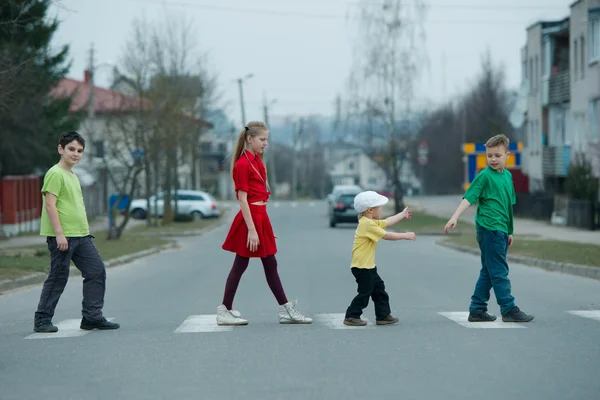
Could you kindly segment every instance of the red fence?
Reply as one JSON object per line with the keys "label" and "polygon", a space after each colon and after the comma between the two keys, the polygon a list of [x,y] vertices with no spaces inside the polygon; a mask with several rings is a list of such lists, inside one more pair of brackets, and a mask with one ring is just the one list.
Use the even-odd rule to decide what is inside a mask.
{"label": "red fence", "polygon": [[32,232],[39,231],[42,205],[41,188],[41,182],[40,177],[32,175],[24,176],[9,176],[5,177],[0,180],[0,230],[1,228],[0,236],[12,236],[24,232]]}

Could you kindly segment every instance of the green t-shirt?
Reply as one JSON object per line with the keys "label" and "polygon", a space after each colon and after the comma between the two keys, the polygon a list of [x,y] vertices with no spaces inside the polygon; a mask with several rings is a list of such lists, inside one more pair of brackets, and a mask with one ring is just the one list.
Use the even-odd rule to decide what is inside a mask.
{"label": "green t-shirt", "polygon": [[471,204],[478,202],[478,205],[475,222],[484,228],[493,231],[498,230],[513,235],[513,206],[516,202],[516,196],[512,179],[512,175],[509,170],[505,169],[501,172],[496,171],[490,167],[487,167],[476,176],[463,197],[466,200]]}
{"label": "green t-shirt", "polygon": [[57,201],[56,205],[60,223],[65,237],[83,237],[89,235],[89,227],[82,192],[80,182],[76,174],[67,172],[57,164],[47,171],[45,176],[42,191],[43,203],[41,221],[40,235],[45,236],[56,236],[45,207],[46,203],[46,193],[51,193],[57,197]]}

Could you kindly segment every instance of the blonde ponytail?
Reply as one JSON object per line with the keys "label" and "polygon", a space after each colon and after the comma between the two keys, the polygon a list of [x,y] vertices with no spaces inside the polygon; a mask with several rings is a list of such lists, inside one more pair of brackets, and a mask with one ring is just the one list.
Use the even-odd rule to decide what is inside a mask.
{"label": "blonde ponytail", "polygon": [[[239,132],[237,140],[233,154],[232,153],[231,167],[232,179],[233,177],[233,169],[236,162],[243,153],[246,147],[246,140],[248,136],[252,137],[257,136],[265,131],[269,131],[267,125],[263,122],[251,121]],[[263,154],[260,155],[261,160],[263,160]]]}

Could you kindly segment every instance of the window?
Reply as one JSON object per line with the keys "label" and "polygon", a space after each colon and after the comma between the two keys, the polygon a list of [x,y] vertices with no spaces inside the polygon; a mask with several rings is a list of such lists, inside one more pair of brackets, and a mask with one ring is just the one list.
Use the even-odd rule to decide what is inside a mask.
{"label": "window", "polygon": [[105,150],[104,141],[102,140],[98,140],[93,142],[93,156],[96,157],[103,158],[105,155]]}
{"label": "window", "polygon": [[600,15],[597,15],[589,20],[589,52],[589,61],[596,61],[600,60]]}
{"label": "window", "polygon": [[350,162],[348,165],[348,169],[350,170],[354,170],[354,162]]}
{"label": "window", "polygon": [[533,65],[533,60],[534,59],[530,58],[529,63],[529,68],[530,86],[530,93],[533,93],[534,89],[534,84]]}
{"label": "window", "polygon": [[226,143],[219,143],[218,147],[218,151],[222,153],[226,152],[227,150],[227,148]]}
{"label": "window", "polygon": [[206,201],[204,197],[201,195],[190,195],[190,200],[197,201]]}
{"label": "window", "polygon": [[522,76],[523,80],[527,80],[529,78],[527,68],[527,49],[528,48],[524,47],[521,52],[522,66]]}
{"label": "window", "polygon": [[536,55],[535,57],[534,66],[534,73],[535,81],[534,85],[535,87],[535,91],[537,94],[539,79],[539,56]]}
{"label": "window", "polygon": [[574,65],[573,72],[574,76],[573,77],[574,81],[576,81],[578,77],[578,69],[579,71],[578,64],[579,59],[578,56],[578,41],[574,39],[573,50],[573,67]]}
{"label": "window", "polygon": [[212,143],[210,142],[205,142],[201,143],[201,152],[206,153],[210,153],[212,150]]}
{"label": "window", "polygon": [[552,42],[549,38],[545,38],[544,40],[543,49],[543,63],[542,70],[543,68],[542,75],[544,77],[549,77],[551,73],[552,48]]}
{"label": "window", "polygon": [[375,185],[377,183],[377,179],[375,178],[370,178],[369,177],[368,182],[371,185]]}
{"label": "window", "polygon": [[580,65],[581,69],[581,79],[585,79],[585,70],[587,65],[585,61],[585,38],[582,36],[580,40],[580,49],[581,55],[580,53],[581,59]]}
{"label": "window", "polygon": [[600,98],[590,102],[589,105],[589,112],[590,134],[590,140],[596,144],[600,139]]}

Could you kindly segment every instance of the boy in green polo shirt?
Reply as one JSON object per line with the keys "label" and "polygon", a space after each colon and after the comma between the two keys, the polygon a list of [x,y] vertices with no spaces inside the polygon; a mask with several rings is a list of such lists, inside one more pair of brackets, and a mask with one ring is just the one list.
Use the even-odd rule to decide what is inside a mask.
{"label": "boy in green polo shirt", "polygon": [[80,161],[85,147],[85,140],[78,132],[67,132],[60,135],[58,151],[61,156],[59,163],[50,168],[45,175],[42,190],[43,202],[40,235],[45,236],[51,258],[50,270],[43,287],[34,322],[34,331],[48,333],[57,332],[58,328],[52,324],[52,318],[56,307],[68,280],[71,260],[82,273],[83,279],[83,293],[81,329],[88,330],[98,329],[103,330],[119,328],[119,324],[107,321],[103,316],[102,309],[104,302],[106,273],[105,266],[94,245],[90,233],[79,179],[72,171],[72,167]]}
{"label": "boy in green polo shirt", "polygon": [[486,144],[486,154],[488,167],[480,172],[473,181],[463,197],[462,201],[454,214],[445,226],[445,233],[456,228],[458,219],[473,203],[478,202],[476,221],[477,240],[481,251],[481,259],[482,267],[471,301],[468,320],[472,322],[490,322],[496,320],[496,316],[487,313],[487,303],[490,297],[490,290],[493,288],[504,322],[529,322],[535,318],[531,315],[527,315],[516,306],[514,298],[511,294],[511,286],[509,278],[509,267],[506,260],[507,249],[513,244],[513,205],[517,202],[511,174],[505,167],[509,152],[509,139],[504,135],[498,135],[489,139]]}

